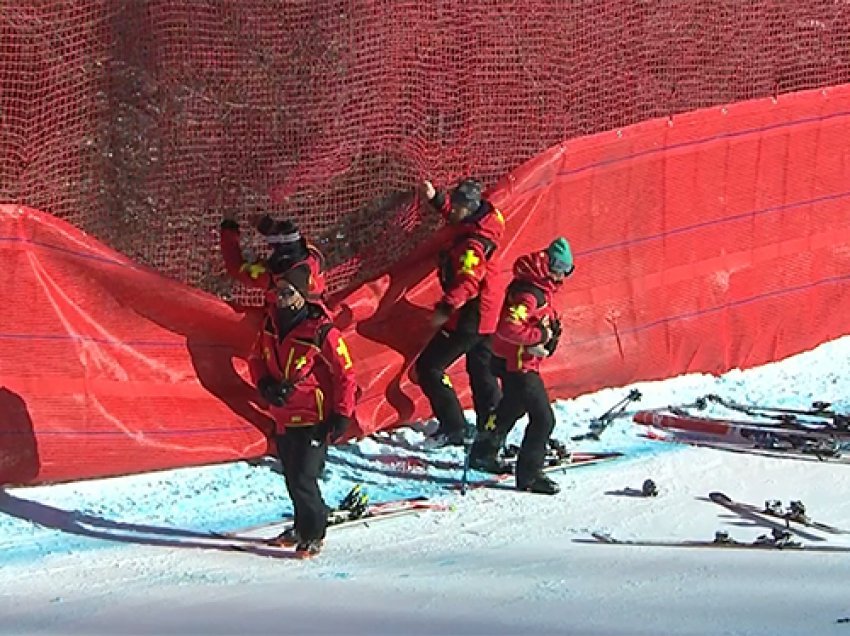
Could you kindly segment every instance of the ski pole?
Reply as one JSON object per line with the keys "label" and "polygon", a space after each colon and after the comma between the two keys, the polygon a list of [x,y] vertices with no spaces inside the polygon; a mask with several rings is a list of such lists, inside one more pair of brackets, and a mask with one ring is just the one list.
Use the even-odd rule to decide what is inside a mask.
{"label": "ski pole", "polygon": [[464,460],[461,484],[461,495],[465,496],[467,488],[469,467],[470,467],[471,454],[471,450],[475,440],[477,429],[475,426],[468,422],[467,423],[464,433],[463,443],[464,449]]}
{"label": "ski pole", "polygon": [[831,402],[813,401],[811,409],[802,409],[756,405],[749,405],[726,399],[716,394],[710,394],[705,397],[710,401],[730,409],[735,410],[751,415],[758,415],[773,419],[791,421],[797,420],[797,416],[805,416],[821,418],[834,418],[841,417],[834,411],[830,410]]}
{"label": "ski pole", "polygon": [[595,440],[599,440],[599,436],[615,418],[622,416],[627,405],[634,401],[639,401],[642,396],[639,390],[633,389],[625,396],[600,416],[592,420],[590,424],[590,431],[587,433],[571,437],[571,441],[581,441],[589,439]]}

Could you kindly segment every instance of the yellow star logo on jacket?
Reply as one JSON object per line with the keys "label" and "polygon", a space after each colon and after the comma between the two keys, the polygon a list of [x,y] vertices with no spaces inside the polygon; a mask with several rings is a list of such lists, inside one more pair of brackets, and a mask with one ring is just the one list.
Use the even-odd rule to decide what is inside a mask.
{"label": "yellow star logo on jacket", "polygon": [[513,323],[517,324],[522,323],[526,321],[528,317],[528,310],[527,306],[523,304],[510,306],[509,311],[510,319]]}
{"label": "yellow star logo on jacket", "polygon": [[469,249],[460,257],[461,273],[466,274],[470,274],[474,273],[475,268],[480,262],[480,258],[476,255],[474,251]]}
{"label": "yellow star logo on jacket", "polygon": [[262,263],[258,262],[252,263],[245,263],[240,267],[240,271],[247,272],[251,278],[256,280],[258,277],[266,272],[266,268]]}

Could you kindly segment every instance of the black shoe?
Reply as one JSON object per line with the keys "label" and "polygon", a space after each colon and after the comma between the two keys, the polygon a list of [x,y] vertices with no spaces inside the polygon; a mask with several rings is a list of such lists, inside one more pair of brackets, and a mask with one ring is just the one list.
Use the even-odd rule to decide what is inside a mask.
{"label": "black shoe", "polygon": [[539,494],[556,495],[560,490],[559,485],[543,473],[539,473],[529,480],[523,480],[517,479],[517,489],[520,490]]}
{"label": "black shoe", "polygon": [[477,454],[473,452],[470,456],[470,467],[471,469],[494,474],[509,474],[513,472],[512,465],[499,459],[495,454]]}
{"label": "black shoe", "polygon": [[295,551],[296,556],[300,558],[311,558],[317,555],[321,552],[323,541],[320,539],[312,539],[314,540],[303,541],[297,544]]}
{"label": "black shoe", "polygon": [[300,542],[300,538],[294,527],[289,527],[279,535],[268,542],[271,545],[287,547],[295,546]]}

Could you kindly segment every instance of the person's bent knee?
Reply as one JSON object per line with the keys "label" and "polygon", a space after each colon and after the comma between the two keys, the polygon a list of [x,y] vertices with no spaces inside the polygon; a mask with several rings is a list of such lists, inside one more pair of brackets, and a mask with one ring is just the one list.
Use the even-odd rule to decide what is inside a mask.
{"label": "person's bent knee", "polygon": [[415,370],[420,386],[432,386],[441,383],[444,374],[444,370],[440,368],[422,361],[418,359],[415,365]]}

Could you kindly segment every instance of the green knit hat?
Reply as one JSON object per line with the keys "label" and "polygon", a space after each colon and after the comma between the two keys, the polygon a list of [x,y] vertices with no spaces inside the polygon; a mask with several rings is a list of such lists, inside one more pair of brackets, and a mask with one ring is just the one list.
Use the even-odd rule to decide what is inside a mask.
{"label": "green knit hat", "polygon": [[560,236],[550,244],[546,250],[549,260],[549,266],[552,271],[558,273],[567,274],[571,273],[574,267],[573,257],[570,246],[567,240]]}

